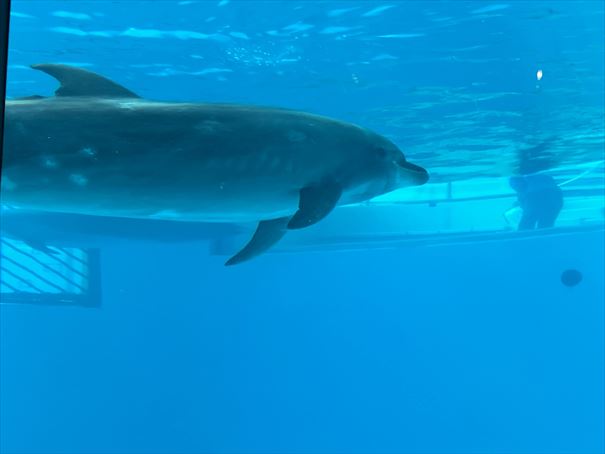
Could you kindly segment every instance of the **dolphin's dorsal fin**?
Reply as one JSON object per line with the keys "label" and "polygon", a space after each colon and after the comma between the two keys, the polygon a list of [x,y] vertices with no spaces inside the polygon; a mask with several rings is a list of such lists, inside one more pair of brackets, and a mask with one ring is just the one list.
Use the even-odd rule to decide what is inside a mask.
{"label": "dolphin's dorsal fin", "polygon": [[71,96],[92,97],[115,98],[139,98],[139,96],[122,86],[104,77],[92,72],[76,67],[60,64],[35,64],[31,68],[45,72],[59,81],[61,85],[55,92],[55,96],[66,97]]}

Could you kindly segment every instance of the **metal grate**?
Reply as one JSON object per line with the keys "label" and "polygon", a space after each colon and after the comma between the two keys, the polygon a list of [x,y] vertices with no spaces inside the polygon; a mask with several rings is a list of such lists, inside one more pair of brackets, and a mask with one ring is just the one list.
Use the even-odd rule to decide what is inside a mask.
{"label": "metal grate", "polygon": [[97,307],[101,305],[99,250],[89,249],[48,247],[44,245],[35,246],[3,237],[0,242],[0,294],[2,303],[18,303],[64,305],[75,305],[91,307]]}

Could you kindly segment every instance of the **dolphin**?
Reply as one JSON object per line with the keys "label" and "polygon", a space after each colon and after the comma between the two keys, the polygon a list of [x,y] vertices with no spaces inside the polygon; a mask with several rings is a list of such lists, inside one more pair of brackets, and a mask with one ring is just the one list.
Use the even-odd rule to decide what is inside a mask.
{"label": "dolphin", "polygon": [[425,169],[409,162],[395,144],[374,132],[356,125],[317,115],[291,110],[247,105],[159,102],[143,99],[128,89],[96,73],[66,65],[45,63],[31,66],[55,78],[61,84],[52,97],[33,96],[6,101],[6,110],[2,186],[3,202],[18,208],[87,215],[201,222],[258,223],[256,230],[247,244],[227,261],[226,266],[241,263],[262,253],[278,242],[288,230],[308,227],[323,219],[337,206],[361,202],[402,187],[425,184],[429,177]]}

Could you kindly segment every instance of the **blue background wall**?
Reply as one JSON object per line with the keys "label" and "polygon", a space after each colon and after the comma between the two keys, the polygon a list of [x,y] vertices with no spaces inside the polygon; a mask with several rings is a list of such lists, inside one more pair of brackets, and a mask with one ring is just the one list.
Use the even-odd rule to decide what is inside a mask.
{"label": "blue background wall", "polygon": [[[221,257],[209,257],[203,247],[134,247],[126,251],[108,249],[104,254],[104,305],[101,310],[1,305],[0,440],[2,452],[330,452],[499,453],[558,452],[595,453],[604,450],[603,340],[603,238],[597,233],[513,242],[382,251],[268,255],[245,266],[225,269]],[[572,266],[584,272],[584,281],[575,288],[564,287],[558,278],[562,270]]]}

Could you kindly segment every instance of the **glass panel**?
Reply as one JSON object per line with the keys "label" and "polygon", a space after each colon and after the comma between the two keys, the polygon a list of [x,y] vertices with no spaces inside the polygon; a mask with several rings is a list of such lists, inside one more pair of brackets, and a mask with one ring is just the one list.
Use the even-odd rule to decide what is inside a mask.
{"label": "glass panel", "polygon": [[480,1],[12,0],[1,195],[0,448],[2,452],[238,453],[263,452],[440,452],[594,453],[604,451],[605,149],[605,13],[603,1]]}

